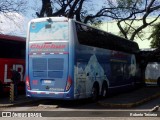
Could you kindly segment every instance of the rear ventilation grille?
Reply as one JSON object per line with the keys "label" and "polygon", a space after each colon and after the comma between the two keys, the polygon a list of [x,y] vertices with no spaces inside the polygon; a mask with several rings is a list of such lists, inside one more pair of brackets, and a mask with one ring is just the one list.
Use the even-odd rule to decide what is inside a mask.
{"label": "rear ventilation grille", "polygon": [[50,59],[42,58],[36,58],[32,59],[33,76],[36,77],[42,77],[57,78],[61,78],[63,77],[64,63],[64,59],[62,58],[48,58]]}
{"label": "rear ventilation grille", "polygon": [[64,59],[56,58],[51,58],[49,59],[48,60],[48,70],[63,70],[64,68],[63,69],[64,65],[63,67]]}
{"label": "rear ventilation grille", "polygon": [[47,59],[43,58],[37,58],[39,59],[34,58],[32,62],[33,62],[33,66],[32,67],[34,71],[38,70],[39,71],[43,70],[47,70]]}

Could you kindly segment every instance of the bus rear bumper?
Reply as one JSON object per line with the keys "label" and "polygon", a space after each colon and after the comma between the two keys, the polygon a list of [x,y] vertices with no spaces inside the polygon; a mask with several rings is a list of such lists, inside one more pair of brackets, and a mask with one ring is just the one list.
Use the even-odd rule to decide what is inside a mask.
{"label": "bus rear bumper", "polygon": [[75,99],[74,98],[71,94],[70,92],[55,92],[41,91],[26,91],[26,96],[29,97],[40,98],[55,99],[71,100]]}

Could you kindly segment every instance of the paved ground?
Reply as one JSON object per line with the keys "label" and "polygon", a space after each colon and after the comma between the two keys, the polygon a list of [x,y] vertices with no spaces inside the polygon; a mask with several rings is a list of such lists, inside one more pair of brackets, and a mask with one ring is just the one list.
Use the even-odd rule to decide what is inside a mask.
{"label": "paved ground", "polygon": [[[104,99],[101,99],[97,102],[99,106],[100,105],[109,108],[131,108],[142,104],[153,99],[160,97],[160,87],[146,87],[144,88],[140,88],[136,90],[128,92],[129,93],[117,94],[119,95],[110,96]],[[19,95],[18,99],[11,103],[9,97],[6,97],[0,98],[0,107],[1,107],[18,106],[39,101],[39,99],[33,98],[28,98],[24,95]]]}
{"label": "paved ground", "polygon": [[10,100],[9,96],[1,97],[0,100],[0,107],[6,107],[17,106],[21,106],[22,105],[31,103],[39,101],[39,99],[33,98],[28,98],[24,95],[26,94],[21,94],[23,95],[19,95],[17,99],[12,102]]}
{"label": "paved ground", "polygon": [[114,108],[131,108],[142,104],[156,98],[160,97],[160,87],[154,86],[149,86],[151,87],[146,87],[140,88],[136,90],[131,91],[126,93],[121,94],[110,97],[107,98],[102,100],[98,101],[98,104],[104,106]]}

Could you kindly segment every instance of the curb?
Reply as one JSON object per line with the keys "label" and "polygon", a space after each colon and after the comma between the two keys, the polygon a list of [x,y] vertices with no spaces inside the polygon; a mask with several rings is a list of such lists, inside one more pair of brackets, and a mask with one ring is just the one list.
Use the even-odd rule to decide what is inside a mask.
{"label": "curb", "polygon": [[103,107],[114,108],[132,108],[142,104],[149,101],[154,99],[160,97],[160,93],[158,93],[156,94],[146,98],[133,103],[119,104],[113,103],[109,103],[102,101],[98,101],[97,104],[103,106]]}
{"label": "curb", "polygon": [[38,107],[46,109],[47,108],[52,108],[50,109],[54,108],[58,108],[60,106],[56,105],[47,105],[42,104],[38,105]]}

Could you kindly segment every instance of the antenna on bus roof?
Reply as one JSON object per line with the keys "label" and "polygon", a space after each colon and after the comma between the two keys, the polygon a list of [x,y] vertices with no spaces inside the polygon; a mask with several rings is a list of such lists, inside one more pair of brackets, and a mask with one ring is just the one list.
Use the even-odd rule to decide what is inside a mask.
{"label": "antenna on bus roof", "polygon": [[53,19],[49,18],[46,20],[51,23],[53,21],[51,20]]}

